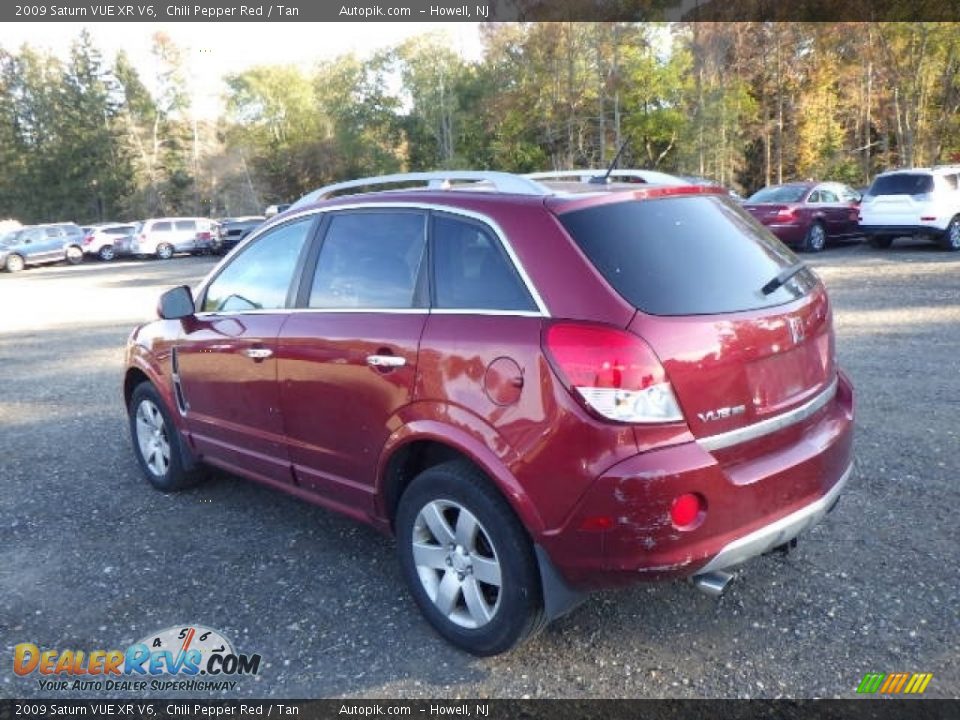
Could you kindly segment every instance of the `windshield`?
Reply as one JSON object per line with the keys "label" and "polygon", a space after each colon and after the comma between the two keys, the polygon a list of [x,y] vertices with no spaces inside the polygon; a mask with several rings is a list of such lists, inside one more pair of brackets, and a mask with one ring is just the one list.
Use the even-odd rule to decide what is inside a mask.
{"label": "windshield", "polygon": [[893,175],[880,176],[875,179],[867,194],[872,196],[885,195],[911,195],[927,193],[934,190],[933,175],[922,173],[898,173]]}
{"label": "windshield", "polygon": [[559,219],[579,247],[615,290],[634,307],[654,315],[686,315],[727,313],[775,306],[801,297],[816,285],[816,277],[806,269],[764,293],[771,280],[799,262],[795,255],[729,198],[719,195],[703,195],[611,203],[559,215]]}
{"label": "windshield", "polygon": [[804,186],[776,186],[761,189],[753,195],[746,201],[749,203],[781,203],[800,202],[806,193],[808,188]]}

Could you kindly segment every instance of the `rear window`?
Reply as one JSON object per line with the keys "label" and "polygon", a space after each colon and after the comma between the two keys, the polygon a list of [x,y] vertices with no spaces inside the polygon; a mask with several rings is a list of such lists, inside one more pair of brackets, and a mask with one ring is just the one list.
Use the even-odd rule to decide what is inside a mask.
{"label": "rear window", "polygon": [[725,197],[712,195],[617,202],[559,215],[559,219],[576,243],[597,269],[621,296],[638,309],[653,315],[681,315],[727,313],[775,306],[801,297],[816,284],[816,277],[808,270],[800,272],[784,285],[767,296],[760,289],[785,269],[799,262],[796,256],[769,232]]}
{"label": "rear window", "polygon": [[749,203],[775,203],[800,202],[808,190],[808,186],[778,186],[774,187],[768,187],[760,190],[750,197],[747,201]]}
{"label": "rear window", "polygon": [[887,195],[912,195],[932,192],[934,188],[933,176],[925,173],[899,173],[890,175],[880,176],[876,178],[867,194],[872,196]]}

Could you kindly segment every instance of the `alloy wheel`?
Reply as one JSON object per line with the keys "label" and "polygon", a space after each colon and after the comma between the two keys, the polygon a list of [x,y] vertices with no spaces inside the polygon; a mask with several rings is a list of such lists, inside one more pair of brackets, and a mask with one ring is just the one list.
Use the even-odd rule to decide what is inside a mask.
{"label": "alloy wheel", "polygon": [[162,477],[166,475],[170,464],[170,443],[163,417],[158,407],[150,399],[143,399],[137,408],[136,419],[136,432],[139,449],[147,468],[157,477]]}
{"label": "alloy wheel", "polygon": [[424,506],[416,517],[411,538],[414,563],[425,592],[436,607],[448,620],[459,626],[470,629],[482,627],[491,621],[499,609],[502,584],[501,566],[489,534],[474,514],[458,503],[448,500],[436,500]]}

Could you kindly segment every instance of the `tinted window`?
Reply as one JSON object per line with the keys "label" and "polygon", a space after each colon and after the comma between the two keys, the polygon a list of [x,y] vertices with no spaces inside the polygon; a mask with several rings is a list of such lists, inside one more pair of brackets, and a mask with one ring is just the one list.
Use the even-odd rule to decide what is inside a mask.
{"label": "tinted window", "polygon": [[749,203],[771,203],[794,202],[800,202],[807,191],[807,187],[801,186],[775,186],[762,189],[750,197],[747,201]]}
{"label": "tinted window", "polygon": [[911,195],[932,192],[934,187],[933,175],[917,173],[898,173],[893,175],[880,176],[875,179],[868,193],[873,196],[884,195]]}
{"label": "tinted window", "polygon": [[957,190],[958,186],[958,175],[954,174],[950,174],[945,176],[944,174],[943,179],[947,188],[951,190]]}
{"label": "tinted window", "polygon": [[192,220],[187,221],[176,221],[175,226],[176,230],[181,231],[191,231],[196,230],[196,222]]}
{"label": "tinted window", "polygon": [[119,226],[115,227],[109,228],[104,232],[111,235],[124,235],[129,234],[134,231],[134,226]]}
{"label": "tinted window", "polygon": [[561,215],[560,220],[578,245],[609,283],[632,305],[650,314],[675,315],[724,313],[772,306],[790,301],[805,294],[817,282],[813,274],[805,270],[766,297],[760,289],[787,267],[798,262],[797,257],[760,225],[723,196],[703,196],[617,202]]}
{"label": "tinted window", "polygon": [[263,235],[230,262],[209,286],[204,301],[203,310],[231,312],[261,309],[276,309],[284,307],[297,264],[312,222],[309,218],[281,226]]}
{"label": "tinted window", "polygon": [[435,305],[439,308],[459,309],[536,311],[536,307],[496,236],[488,229],[476,223],[441,215],[433,218],[433,234]]}
{"label": "tinted window", "polygon": [[400,309],[413,307],[416,286],[425,246],[425,215],[418,212],[371,212],[333,215],[323,241],[309,299],[310,308],[338,309],[351,308],[381,308]]}
{"label": "tinted window", "polygon": [[816,203],[821,202],[821,196],[820,191],[816,190],[811,193],[807,200],[808,203]]}
{"label": "tinted window", "polygon": [[172,230],[172,223],[168,222],[157,222],[151,227],[151,231],[156,232],[168,232]]}
{"label": "tinted window", "polygon": [[56,228],[46,228],[45,233],[47,238],[57,238],[65,235],[65,232],[63,230]]}

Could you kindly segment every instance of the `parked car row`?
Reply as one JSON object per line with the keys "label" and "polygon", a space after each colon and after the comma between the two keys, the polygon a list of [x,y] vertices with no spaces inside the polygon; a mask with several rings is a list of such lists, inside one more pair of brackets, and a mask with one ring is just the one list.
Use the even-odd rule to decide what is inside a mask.
{"label": "parked car row", "polygon": [[960,251],[960,166],[890,170],[877,176],[871,186],[862,194],[846,185],[832,182],[797,182],[763,188],[745,201],[743,207],[786,244],[807,252],[819,252],[831,240],[865,237],[874,248],[889,248],[896,237],[907,236],[929,239],[949,251]]}

